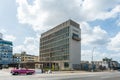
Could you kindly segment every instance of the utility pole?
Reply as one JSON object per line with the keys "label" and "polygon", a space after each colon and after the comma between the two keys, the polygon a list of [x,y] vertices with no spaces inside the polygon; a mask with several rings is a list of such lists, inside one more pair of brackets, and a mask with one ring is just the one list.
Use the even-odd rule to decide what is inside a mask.
{"label": "utility pole", "polygon": [[91,69],[92,73],[94,71],[93,66],[93,54],[96,47],[93,47],[92,52],[91,62],[92,64],[92,71]]}

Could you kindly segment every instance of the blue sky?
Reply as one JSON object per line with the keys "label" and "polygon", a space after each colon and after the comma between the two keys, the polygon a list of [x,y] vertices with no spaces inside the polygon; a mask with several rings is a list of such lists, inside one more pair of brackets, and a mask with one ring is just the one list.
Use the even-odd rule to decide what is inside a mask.
{"label": "blue sky", "polygon": [[40,55],[39,54],[39,42],[40,34],[67,20],[71,19],[79,23],[80,24],[82,40],[81,44],[82,48],[81,51],[82,56],[82,60],[91,60],[92,50],[95,46],[96,47],[94,51],[94,60],[100,60],[105,57],[113,58],[113,60],[116,60],[120,62],[119,56],[120,56],[120,5],[120,0],[58,0],[9,0],[2,0],[0,3],[0,32],[4,34],[3,39],[13,41],[14,46],[13,47],[14,53],[20,53],[21,51],[25,51],[30,54]]}
{"label": "blue sky", "polygon": [[[24,24],[24,25],[19,23],[16,15],[17,13],[17,5],[15,1],[13,0],[11,1],[5,0],[1,2],[0,5],[0,14],[1,12],[0,17],[0,27],[1,31],[2,29],[6,31],[5,33],[8,34],[15,36],[16,39],[14,44],[16,44],[20,45],[22,41],[23,41],[26,36],[34,36],[35,33],[34,32],[31,27],[28,27],[28,25]],[[27,27],[25,27],[26,25]],[[3,33],[4,35],[4,32]]]}

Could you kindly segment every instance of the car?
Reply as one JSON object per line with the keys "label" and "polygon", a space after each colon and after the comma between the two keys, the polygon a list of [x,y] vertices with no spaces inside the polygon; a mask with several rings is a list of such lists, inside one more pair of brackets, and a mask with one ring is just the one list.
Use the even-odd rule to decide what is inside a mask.
{"label": "car", "polygon": [[15,69],[11,70],[11,74],[13,75],[17,75],[22,74],[31,75],[35,73],[35,70],[32,70],[23,68],[21,69]]}

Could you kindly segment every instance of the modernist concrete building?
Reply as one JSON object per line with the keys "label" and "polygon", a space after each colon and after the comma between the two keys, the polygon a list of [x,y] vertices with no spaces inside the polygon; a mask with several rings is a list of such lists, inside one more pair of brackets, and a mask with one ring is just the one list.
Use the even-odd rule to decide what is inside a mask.
{"label": "modernist concrete building", "polygon": [[40,44],[40,60],[41,62],[45,62],[58,63],[59,69],[63,70],[68,69],[72,69],[76,66],[80,64],[81,58],[81,31],[78,23],[75,22],[71,20],[67,20],[69,21],[64,22],[61,24],[60,24],[52,29],[42,34],[41,33]]}
{"label": "modernist concrete building", "polygon": [[2,39],[2,34],[0,32],[0,64],[4,66],[3,67],[8,65],[9,64],[13,63],[12,62],[12,50],[13,48],[12,47],[13,45],[11,41],[7,41]]}

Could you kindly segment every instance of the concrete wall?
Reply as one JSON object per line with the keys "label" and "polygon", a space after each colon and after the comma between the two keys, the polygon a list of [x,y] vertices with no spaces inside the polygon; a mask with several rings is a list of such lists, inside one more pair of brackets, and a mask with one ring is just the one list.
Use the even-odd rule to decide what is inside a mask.
{"label": "concrete wall", "polygon": [[81,58],[81,43],[80,42],[82,41],[77,41],[72,39],[73,33],[77,34],[78,36],[79,34],[79,38],[81,38],[80,34],[81,36],[80,31],[81,30],[73,26],[70,26],[70,43],[69,48],[70,46],[69,50],[70,48],[69,52],[70,50],[70,67],[72,70],[73,64],[80,64]]}

